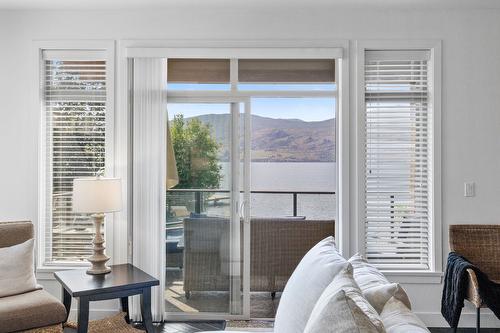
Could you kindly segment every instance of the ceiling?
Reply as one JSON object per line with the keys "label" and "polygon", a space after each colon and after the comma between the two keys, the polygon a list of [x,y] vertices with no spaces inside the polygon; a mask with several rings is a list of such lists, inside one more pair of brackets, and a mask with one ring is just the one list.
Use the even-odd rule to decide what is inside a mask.
{"label": "ceiling", "polygon": [[500,0],[82,0],[0,0],[0,10],[127,10],[171,8],[181,7],[230,8],[261,8],[290,6],[325,7],[368,8],[423,9],[443,8],[458,9],[500,9]]}

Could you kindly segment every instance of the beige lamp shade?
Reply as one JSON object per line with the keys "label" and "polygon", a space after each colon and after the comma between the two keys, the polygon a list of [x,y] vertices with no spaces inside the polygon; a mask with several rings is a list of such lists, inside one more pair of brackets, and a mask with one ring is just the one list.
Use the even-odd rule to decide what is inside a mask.
{"label": "beige lamp shade", "polygon": [[166,178],[167,176],[166,184],[167,190],[173,187],[179,183],[179,179],[178,175],[175,155],[168,120],[167,121],[167,158],[166,165],[167,163]]}
{"label": "beige lamp shade", "polygon": [[122,192],[121,179],[115,178],[106,178],[98,177],[96,178],[88,178],[74,179],[73,184],[73,194],[72,199],[73,211],[79,213],[104,213],[120,211],[122,206]]}

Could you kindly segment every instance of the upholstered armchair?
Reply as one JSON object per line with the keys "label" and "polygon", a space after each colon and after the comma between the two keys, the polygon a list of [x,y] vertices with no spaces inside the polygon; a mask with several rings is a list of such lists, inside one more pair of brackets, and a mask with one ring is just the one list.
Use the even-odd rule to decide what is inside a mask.
{"label": "upholstered armchair", "polygon": [[[466,258],[483,272],[488,275],[489,279],[496,282],[500,282],[500,225],[469,225],[451,225],[449,231],[450,249]],[[466,299],[473,304],[476,309],[477,315],[476,324],[478,332],[480,327],[480,309],[486,307],[479,294],[479,288],[476,273],[472,270],[468,268],[469,286]]]}
{"label": "upholstered armchair", "polygon": [[[0,297],[0,333],[15,332],[19,331],[28,332],[39,332],[35,329],[45,327],[47,332],[62,332],[62,327],[61,323],[65,321],[67,317],[66,311],[64,305],[46,291],[39,289],[33,291],[4,297]],[[0,248],[7,247],[22,243],[34,237],[33,223],[26,221],[21,222],[0,222]]]}

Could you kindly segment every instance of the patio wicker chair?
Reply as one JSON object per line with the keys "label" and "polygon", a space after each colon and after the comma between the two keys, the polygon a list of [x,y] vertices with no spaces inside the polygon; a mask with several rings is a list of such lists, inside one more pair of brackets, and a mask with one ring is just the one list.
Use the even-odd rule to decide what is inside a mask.
{"label": "patio wicker chair", "polygon": [[[274,299],[276,292],[281,292],[296,266],[311,247],[326,237],[334,234],[334,220],[309,220],[290,217],[292,218],[252,218],[251,222],[250,261],[250,291],[255,292],[269,292]],[[224,218],[205,217],[201,218],[184,218],[184,276],[183,287],[188,299],[193,291],[228,291],[230,283],[229,274],[229,220]]]}
{"label": "patio wicker chair", "polygon": [[[449,234],[450,249],[466,258],[488,276],[489,279],[496,282],[500,282],[500,250],[498,246],[500,243],[500,225],[450,225]],[[476,275],[473,270],[468,269],[469,281],[469,286],[466,299],[474,305],[476,309],[476,332],[480,331],[480,309],[487,307],[484,303],[479,294],[479,287]]]}

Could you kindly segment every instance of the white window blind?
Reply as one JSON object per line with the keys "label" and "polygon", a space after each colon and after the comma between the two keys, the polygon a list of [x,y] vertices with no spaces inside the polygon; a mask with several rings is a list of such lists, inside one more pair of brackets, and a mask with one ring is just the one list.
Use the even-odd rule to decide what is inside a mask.
{"label": "white window blind", "polygon": [[94,176],[103,171],[105,166],[106,122],[106,80],[107,76],[105,54],[100,51],[43,51],[42,56],[42,71],[41,75],[44,116],[43,127],[44,143],[44,183],[45,237],[43,241],[45,249],[44,264],[48,264],[81,261],[91,254],[91,244],[93,228],[88,215],[73,214],[71,198],[73,178]]}
{"label": "white window blind", "polygon": [[430,167],[429,160],[431,143],[430,120],[428,71],[429,67],[429,52],[421,50],[407,51],[365,51],[365,103],[366,107],[365,178],[365,253],[368,260],[379,267],[389,269],[429,269],[430,214],[429,209]]}

